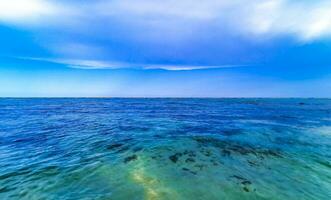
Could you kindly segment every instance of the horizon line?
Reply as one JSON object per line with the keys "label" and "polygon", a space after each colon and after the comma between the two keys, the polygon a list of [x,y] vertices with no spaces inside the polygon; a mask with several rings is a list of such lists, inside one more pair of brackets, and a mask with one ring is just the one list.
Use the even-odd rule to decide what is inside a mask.
{"label": "horizon line", "polygon": [[11,97],[9,96],[5,97],[1,97],[0,95],[0,99],[331,99],[331,97],[197,97],[165,97],[147,97],[149,96],[144,97],[140,96],[134,97],[128,97],[122,96],[124,97],[119,96],[109,97],[102,97],[86,96],[66,97],[57,96],[57,97],[48,96],[23,97]]}

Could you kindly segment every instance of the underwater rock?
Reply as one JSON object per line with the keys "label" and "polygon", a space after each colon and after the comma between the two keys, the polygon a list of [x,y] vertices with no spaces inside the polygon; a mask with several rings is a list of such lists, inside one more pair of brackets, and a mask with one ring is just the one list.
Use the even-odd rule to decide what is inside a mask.
{"label": "underwater rock", "polygon": [[195,162],[195,159],[191,158],[188,158],[184,161],[187,163],[188,163],[191,162],[189,163]]}
{"label": "underwater rock", "polygon": [[212,160],[209,161],[215,166],[218,166],[220,164],[218,162],[212,159]]}
{"label": "underwater rock", "polygon": [[7,192],[14,189],[7,187],[0,187],[0,193],[4,193]]}
{"label": "underwater rock", "polygon": [[194,167],[198,168],[200,171],[206,166],[202,164],[196,164]]}
{"label": "underwater rock", "polygon": [[252,184],[251,181],[247,180],[245,180],[241,182],[243,185],[248,185]]}
{"label": "underwater rock", "polygon": [[[197,138],[192,138],[201,145],[205,147],[210,146],[220,149],[223,156],[229,156],[232,154],[239,154],[244,156],[253,155],[263,160],[265,156],[266,157],[275,157],[282,158],[281,151],[277,149],[275,150],[252,146],[251,144],[239,143],[238,143],[234,141],[226,141],[215,138],[201,137],[195,137]],[[209,152],[204,149],[200,151],[206,156],[210,156],[211,152],[209,150]]]}
{"label": "underwater rock", "polygon": [[222,155],[225,156],[230,156],[231,154],[231,152],[225,149],[222,150]]}
{"label": "underwater rock", "polygon": [[208,150],[203,154],[208,157],[212,155],[211,151],[209,150]]}
{"label": "underwater rock", "polygon": [[125,152],[129,150],[129,147],[125,146],[124,147],[118,150],[117,153],[121,153]]}
{"label": "underwater rock", "polygon": [[246,155],[250,154],[257,155],[256,152],[257,151],[254,151],[251,147],[247,146],[246,147],[235,144],[234,145],[228,146],[228,149],[234,152],[238,153],[242,155]]}
{"label": "underwater rock", "polygon": [[190,157],[196,157],[196,155],[194,151],[190,150],[191,151],[186,150],[182,153],[185,155],[188,155]]}
{"label": "underwater rock", "polygon": [[175,163],[178,161],[178,157],[175,155],[173,155],[169,157],[170,160]]}
{"label": "underwater rock", "polygon": [[231,177],[236,179],[240,181],[241,184],[246,185],[251,185],[252,183],[252,182],[245,178],[237,175],[235,175],[231,176]]}
{"label": "underwater rock", "polygon": [[183,171],[186,171],[191,173],[195,175],[198,173],[190,170],[191,169],[186,168],[182,168]]}
{"label": "underwater rock", "polygon": [[261,152],[266,155],[280,158],[284,158],[283,157],[280,153],[281,152],[274,150],[269,150],[271,149]]}
{"label": "underwater rock", "polygon": [[120,147],[124,145],[120,143],[116,143],[108,146],[107,147],[108,150],[112,150]]}
{"label": "underwater rock", "polygon": [[243,189],[245,192],[249,192],[249,189],[247,187],[243,187]]}
{"label": "underwater rock", "polygon": [[240,180],[247,180],[247,179],[238,175],[234,175],[230,177]]}
{"label": "underwater rock", "polygon": [[203,154],[208,157],[212,155],[211,150],[207,149],[206,151],[206,149],[202,149],[200,152]]}
{"label": "underwater rock", "polygon": [[326,161],[322,160],[314,159],[316,162],[323,166],[331,169],[331,162]]}
{"label": "underwater rock", "polygon": [[212,144],[215,140],[215,138],[203,137],[195,137],[192,139],[199,143],[204,144]]}
{"label": "underwater rock", "polygon": [[260,165],[256,163],[256,162],[248,160],[247,162],[248,162],[250,166],[258,166]]}
{"label": "underwater rock", "polygon": [[180,157],[184,154],[180,153],[176,153],[173,155],[169,156],[169,159],[174,163],[176,163],[178,161],[179,157]]}
{"label": "underwater rock", "polygon": [[154,155],[150,157],[153,159],[162,159],[162,155]]}
{"label": "underwater rock", "polygon": [[252,182],[245,178],[237,175],[234,175],[230,177],[233,178],[237,179],[240,183],[237,183],[242,185],[242,189],[246,192],[250,192],[249,188],[248,186],[252,184]]}
{"label": "underwater rock", "polygon": [[124,160],[124,163],[128,163],[128,162],[136,160],[138,157],[138,156],[134,154],[134,155],[126,157]]}

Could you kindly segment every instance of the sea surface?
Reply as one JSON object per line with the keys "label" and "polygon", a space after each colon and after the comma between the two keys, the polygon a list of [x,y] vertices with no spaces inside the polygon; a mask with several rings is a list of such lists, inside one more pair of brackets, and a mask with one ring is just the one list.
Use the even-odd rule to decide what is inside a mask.
{"label": "sea surface", "polygon": [[47,200],[74,200],[78,199],[115,200],[234,200],[257,199],[288,200],[331,200],[331,99],[119,99],[66,98],[62,99],[19,99],[1,98],[0,103],[0,199]]}

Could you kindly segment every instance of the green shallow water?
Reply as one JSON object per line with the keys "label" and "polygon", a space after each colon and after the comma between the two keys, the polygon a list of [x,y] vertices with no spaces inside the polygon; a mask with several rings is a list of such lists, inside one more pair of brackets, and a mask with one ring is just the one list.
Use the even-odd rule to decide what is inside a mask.
{"label": "green shallow water", "polygon": [[1,99],[0,104],[0,199],[155,199],[280,199],[331,199],[331,101],[326,99],[285,99],[281,100],[269,99]]}

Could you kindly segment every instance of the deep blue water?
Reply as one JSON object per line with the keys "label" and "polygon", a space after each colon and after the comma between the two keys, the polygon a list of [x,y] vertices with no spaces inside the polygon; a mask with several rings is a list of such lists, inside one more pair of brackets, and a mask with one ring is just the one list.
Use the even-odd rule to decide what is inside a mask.
{"label": "deep blue water", "polygon": [[2,98],[0,102],[0,199],[150,199],[280,199],[331,199],[331,100],[325,99],[91,99],[87,98],[47,99],[18,99]]}

